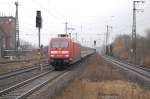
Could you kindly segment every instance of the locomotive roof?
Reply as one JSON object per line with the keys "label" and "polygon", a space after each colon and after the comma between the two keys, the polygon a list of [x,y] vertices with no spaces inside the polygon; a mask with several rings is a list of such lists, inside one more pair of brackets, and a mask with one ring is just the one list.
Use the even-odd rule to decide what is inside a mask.
{"label": "locomotive roof", "polygon": [[58,37],[54,38],[51,38],[51,40],[71,40],[71,38],[63,38]]}
{"label": "locomotive roof", "polygon": [[78,41],[68,37],[57,37],[55,38],[51,38],[51,41],[64,40],[70,41],[69,40],[73,42],[80,43]]}

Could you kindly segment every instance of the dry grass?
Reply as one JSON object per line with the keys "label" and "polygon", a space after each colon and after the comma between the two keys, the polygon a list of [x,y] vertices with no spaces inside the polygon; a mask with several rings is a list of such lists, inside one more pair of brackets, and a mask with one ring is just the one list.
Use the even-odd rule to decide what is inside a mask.
{"label": "dry grass", "polygon": [[[25,56],[20,58],[19,60],[26,60],[22,62],[17,62],[4,64],[0,64],[0,74],[1,74],[13,71],[19,69],[29,67],[31,67],[35,64],[39,64],[38,58],[36,57],[39,57],[35,54],[30,54],[34,56],[26,56],[28,57]],[[43,60],[44,62],[46,58],[47,60],[46,56],[43,56],[42,62]]]}
{"label": "dry grass", "polygon": [[87,68],[83,73],[81,76],[82,79],[87,79],[92,81],[96,81],[111,80],[115,80],[122,79],[125,77],[121,77],[124,75],[119,75],[121,74],[115,71],[118,71],[118,68],[113,67],[110,63],[108,63],[104,60],[98,55],[95,55],[94,57],[89,60],[87,64],[88,64]]}
{"label": "dry grass", "polygon": [[16,63],[12,63],[4,64],[0,64],[0,74],[2,74],[7,72],[14,71],[14,70],[23,68],[30,67],[34,64],[36,63],[34,62],[20,62]]}
{"label": "dry grass", "polygon": [[145,67],[150,68],[150,56],[149,58],[148,56],[144,58],[144,66],[147,66]]}
{"label": "dry grass", "polygon": [[[78,80],[73,83],[63,92],[58,96],[54,97],[54,99],[150,99],[150,92],[145,91],[139,87],[137,86],[139,85],[134,84],[124,81],[119,80],[113,81],[96,82],[93,82],[85,80]],[[110,97],[112,98],[107,98]]]}
{"label": "dry grass", "polygon": [[81,76],[80,79],[75,80],[72,84],[71,84],[60,94],[54,97],[54,99],[150,99],[150,92],[145,90],[141,88],[136,84],[129,82],[124,79],[124,76],[119,73],[117,68],[115,68],[110,64],[105,62],[99,55],[95,55],[95,56],[89,59],[86,64],[87,64],[87,68],[86,69]]}

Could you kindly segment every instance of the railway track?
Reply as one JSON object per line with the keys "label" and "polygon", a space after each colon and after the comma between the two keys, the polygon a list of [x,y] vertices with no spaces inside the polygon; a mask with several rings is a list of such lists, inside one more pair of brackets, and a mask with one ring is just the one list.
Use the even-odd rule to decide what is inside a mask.
{"label": "railway track", "polygon": [[52,69],[49,65],[45,65],[44,67],[43,65],[43,71],[40,71],[40,67],[38,66],[30,68],[28,68],[15,72],[10,73],[0,76],[1,77],[0,82],[0,91],[5,89],[9,87],[19,83],[30,78],[40,74],[46,71],[50,71],[48,70]]}
{"label": "railway track", "polygon": [[[49,71],[44,71],[40,74],[37,75],[33,77],[30,77],[30,79],[25,80],[22,82],[16,84],[5,89],[0,91],[0,99],[21,99],[26,98],[32,94],[32,93],[37,91],[42,87],[48,84],[54,83],[52,82],[58,79],[61,79],[67,75],[70,75],[72,72],[72,70],[68,69],[64,71],[54,71],[54,69],[50,69]],[[85,58],[93,53],[91,51],[91,53],[84,55],[84,59]],[[18,75],[17,73],[16,75]]]}
{"label": "railway track", "polygon": [[[0,61],[0,64],[4,64],[15,63],[27,62],[31,61],[35,61],[37,59],[21,59],[17,60],[18,59],[14,60],[10,60]],[[47,59],[43,59],[43,61],[47,61]]]}
{"label": "railway track", "polygon": [[40,84],[41,81],[42,83],[42,80],[40,80],[46,76],[44,75],[47,75],[53,71],[53,70],[49,71],[48,71],[41,74],[37,76],[31,78],[27,80],[15,85],[1,91],[0,92],[0,99],[19,99],[19,97],[24,97],[22,96],[28,93],[26,92],[28,92],[36,86]]}
{"label": "railway track", "polygon": [[[25,68],[20,69],[10,72],[2,74],[0,74],[0,80],[11,77],[17,75],[27,72],[40,68],[39,66],[35,66],[31,67]],[[86,55],[88,54],[84,52],[83,54],[82,52],[82,58],[85,58],[87,56],[92,54],[94,52],[92,51],[88,53],[90,54]],[[49,68],[48,64],[44,64],[44,66],[48,66]]]}
{"label": "railway track", "polygon": [[[17,75],[27,72],[40,68],[40,67],[36,65],[36,66],[29,67],[16,70],[11,72],[5,73],[0,75],[0,80],[4,79]],[[46,67],[44,66],[48,66],[48,64],[44,64],[43,66]]]}
{"label": "railway track", "polygon": [[138,67],[140,66],[135,66],[132,64],[133,65],[120,61],[119,61],[113,58],[105,56],[103,56],[106,60],[107,61],[108,61],[121,68],[125,70],[129,71],[134,74],[146,81],[149,82],[150,82],[150,71],[144,68]]}
{"label": "railway track", "polygon": [[112,56],[106,56],[120,62],[127,64],[131,66],[133,66],[144,70],[150,72],[150,69],[145,67],[142,65],[135,65],[130,63],[126,61],[122,61],[122,60],[115,58],[110,57]]}
{"label": "railway track", "polygon": [[36,91],[43,86],[59,77],[63,76],[65,74],[70,72],[68,71],[58,71],[60,72],[52,70],[51,71],[45,72],[37,76],[25,81],[11,87],[4,90],[0,92],[0,99],[22,99],[28,96],[34,92]]}

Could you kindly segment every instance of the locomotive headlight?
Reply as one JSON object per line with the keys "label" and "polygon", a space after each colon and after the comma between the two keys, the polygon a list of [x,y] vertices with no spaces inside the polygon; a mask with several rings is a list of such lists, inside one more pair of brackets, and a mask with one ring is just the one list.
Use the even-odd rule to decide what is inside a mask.
{"label": "locomotive headlight", "polygon": [[68,58],[70,56],[68,54],[64,55],[64,56]]}
{"label": "locomotive headlight", "polygon": [[62,51],[62,54],[69,54],[69,51]]}
{"label": "locomotive headlight", "polygon": [[52,51],[49,53],[53,54],[57,54],[59,52],[57,51]]}
{"label": "locomotive headlight", "polygon": [[51,57],[54,57],[54,55],[51,55]]}

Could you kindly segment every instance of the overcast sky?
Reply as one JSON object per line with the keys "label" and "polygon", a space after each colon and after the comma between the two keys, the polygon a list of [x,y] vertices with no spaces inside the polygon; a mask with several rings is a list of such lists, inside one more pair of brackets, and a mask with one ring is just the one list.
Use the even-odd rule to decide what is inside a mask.
{"label": "overcast sky", "polygon": [[[84,44],[85,45],[91,45],[93,44],[93,40],[97,40],[97,44],[98,46],[102,45],[105,37],[104,35],[106,32],[106,27],[107,23],[108,25],[113,27],[111,31],[110,40],[114,39],[116,35],[123,34],[128,33],[126,34],[131,34],[132,28],[132,14],[133,0],[18,0],[19,4],[19,18],[20,34],[20,38],[30,42],[33,44],[37,44],[38,42],[38,31],[35,26],[35,23],[36,11],[41,9],[43,22],[43,27],[41,31],[41,41],[44,45],[48,44],[50,38],[55,36],[56,38],[57,34],[61,34],[65,32],[65,24],[64,24],[67,20],[68,24],[68,28],[75,28],[75,30],[73,31],[69,31],[67,32],[71,32],[74,37],[76,32],[78,33],[78,40],[81,42],[83,38]],[[150,2],[149,0],[145,0],[145,4],[138,4],[136,8],[140,8],[144,9],[144,12],[138,12],[137,15],[137,33],[144,35],[144,33],[145,29],[150,28]],[[0,0],[0,14],[3,15],[15,15],[15,6],[14,2],[17,0]]]}

